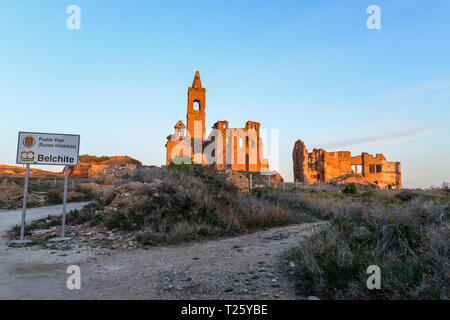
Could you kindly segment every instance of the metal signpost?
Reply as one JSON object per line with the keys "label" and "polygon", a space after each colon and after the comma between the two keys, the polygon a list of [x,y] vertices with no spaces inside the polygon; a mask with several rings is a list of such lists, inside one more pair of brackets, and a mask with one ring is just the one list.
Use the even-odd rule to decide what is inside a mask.
{"label": "metal signpost", "polygon": [[68,240],[72,239],[69,237],[65,237],[65,230],[66,210],[67,198],[68,178],[68,172],[69,166],[65,165],[65,174],[64,187],[63,206],[62,222],[61,233],[61,237],[53,238],[48,241],[62,241]]}
{"label": "metal signpost", "polygon": [[74,166],[78,165],[80,136],[76,135],[28,132],[19,132],[17,153],[16,164],[26,164],[26,173],[24,191],[21,226],[20,239],[11,242],[20,244],[32,242],[24,239],[24,232],[26,220],[26,211],[28,191],[29,169],[31,164],[40,165],[61,165],[65,166],[65,172],[64,193],[62,219],[61,237],[50,239],[50,241],[58,241],[69,240],[71,237],[65,237],[66,206],[67,202],[68,170],[70,166]]}
{"label": "metal signpost", "polygon": [[26,166],[26,172],[24,190],[23,202],[22,213],[21,225],[20,234],[20,240],[15,240],[11,241],[11,243],[22,244],[24,244],[32,242],[31,240],[25,240],[24,237],[24,230],[26,214],[26,208],[28,192],[28,188],[29,172],[30,166],[28,163]]}

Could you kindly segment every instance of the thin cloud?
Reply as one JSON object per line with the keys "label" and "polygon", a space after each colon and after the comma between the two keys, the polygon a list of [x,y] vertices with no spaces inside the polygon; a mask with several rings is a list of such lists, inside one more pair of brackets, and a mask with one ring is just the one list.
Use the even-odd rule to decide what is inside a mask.
{"label": "thin cloud", "polygon": [[331,148],[347,146],[363,145],[367,144],[386,143],[395,143],[403,141],[414,136],[425,135],[430,134],[436,131],[439,127],[428,127],[426,128],[422,128],[402,133],[393,134],[382,136],[368,137],[355,139],[344,141],[336,142],[324,145],[324,148]]}
{"label": "thin cloud", "polygon": [[400,96],[407,97],[417,97],[427,95],[427,94],[438,93],[442,94],[447,93],[447,90],[450,89],[450,82],[444,82],[440,83],[429,83],[413,88],[405,90],[399,93]]}

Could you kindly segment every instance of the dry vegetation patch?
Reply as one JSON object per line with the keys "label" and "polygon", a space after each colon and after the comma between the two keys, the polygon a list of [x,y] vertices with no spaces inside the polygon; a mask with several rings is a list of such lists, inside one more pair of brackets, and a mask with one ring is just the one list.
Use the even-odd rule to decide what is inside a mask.
{"label": "dry vegetation patch", "polygon": [[[120,232],[130,234],[140,245],[153,245],[163,243],[173,243],[238,234],[270,227],[284,226],[289,224],[314,221],[315,220],[305,213],[242,192],[213,170],[196,165],[185,165],[173,165],[168,168],[150,167],[139,168],[134,176],[120,182],[105,203],[91,205],[82,210],[69,213],[66,221],[69,226],[83,226],[93,232],[103,233],[108,232]],[[33,223],[25,229],[30,236],[35,230],[55,226],[55,221],[60,221],[60,217],[55,217]],[[74,236],[83,232],[78,230],[73,234],[67,234]]]}
{"label": "dry vegetation patch", "polygon": [[[290,190],[257,188],[248,193],[239,192],[238,188],[212,170],[198,165],[172,165],[166,168],[150,167],[139,168],[134,176],[119,183],[105,203],[91,205],[80,211],[71,212],[67,217],[68,233],[83,242],[95,240],[96,244],[133,248],[164,243],[172,244],[199,239],[208,239],[290,224],[323,220],[329,221],[327,228],[309,238],[290,254],[290,260],[294,266],[294,282],[298,294],[302,296],[316,296],[329,299],[449,299],[449,237],[450,193],[445,189],[425,191],[421,190],[409,190],[387,191],[349,187],[345,193],[333,188],[295,188]],[[27,234],[38,241],[46,239],[59,230],[60,217],[54,217],[35,222],[26,228]],[[378,265],[381,269],[381,290],[370,290],[366,288],[367,268],[371,265]],[[17,235],[17,227],[13,236]]]}
{"label": "dry vegetation patch", "polygon": [[[311,295],[329,299],[449,299],[449,227],[450,205],[448,194],[439,190],[431,192],[403,190],[399,191],[367,191],[347,194],[304,189],[286,192],[274,191],[263,193],[260,198],[276,203],[306,211],[317,218],[330,220],[330,227],[310,238],[291,254],[295,262],[295,281],[298,294],[305,296]],[[369,290],[366,285],[367,275],[366,270],[369,265],[378,265],[381,269],[381,290]]]}

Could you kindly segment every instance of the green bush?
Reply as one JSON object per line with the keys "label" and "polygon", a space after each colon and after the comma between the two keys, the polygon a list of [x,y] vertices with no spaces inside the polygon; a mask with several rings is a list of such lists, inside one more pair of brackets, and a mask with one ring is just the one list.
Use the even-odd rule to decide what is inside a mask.
{"label": "green bush", "polygon": [[400,200],[405,202],[410,201],[418,196],[419,195],[408,190],[403,190],[395,195],[395,199],[396,198]]}
{"label": "green bush", "polygon": [[193,164],[191,157],[185,156],[175,156],[171,161],[168,168],[175,169],[182,171],[187,170],[188,167]]}
{"label": "green bush", "polygon": [[271,192],[272,190],[269,188],[254,188],[251,190],[251,194],[257,197],[257,198],[261,198],[264,194],[267,194]]}
{"label": "green bush", "polygon": [[343,191],[344,194],[357,194],[357,188],[355,184],[356,183],[351,183],[347,184]]}

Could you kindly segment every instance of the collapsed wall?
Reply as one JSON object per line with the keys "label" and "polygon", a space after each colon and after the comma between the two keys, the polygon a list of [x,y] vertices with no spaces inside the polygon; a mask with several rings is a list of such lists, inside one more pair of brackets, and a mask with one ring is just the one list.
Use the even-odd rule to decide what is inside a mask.
{"label": "collapsed wall", "polygon": [[322,149],[314,149],[310,154],[302,140],[298,140],[294,145],[293,154],[293,167],[295,180],[306,185],[320,183],[325,183],[332,180],[337,181],[346,181],[339,178],[345,175],[361,175],[369,183],[383,189],[399,189],[402,187],[401,182],[401,169],[400,162],[388,162],[383,154],[371,155],[365,152],[357,156],[352,156],[349,151],[328,152]]}

